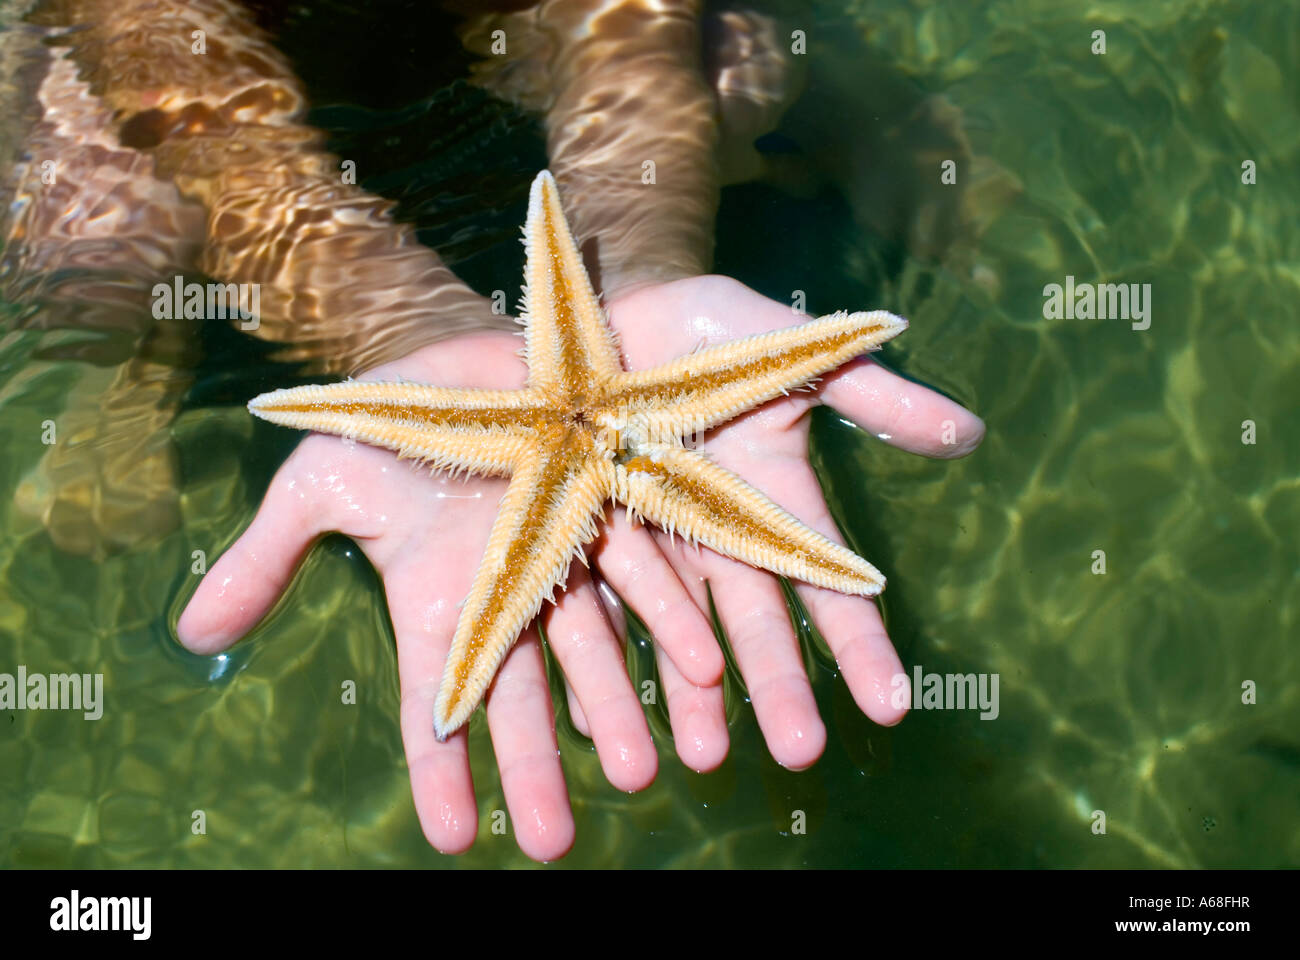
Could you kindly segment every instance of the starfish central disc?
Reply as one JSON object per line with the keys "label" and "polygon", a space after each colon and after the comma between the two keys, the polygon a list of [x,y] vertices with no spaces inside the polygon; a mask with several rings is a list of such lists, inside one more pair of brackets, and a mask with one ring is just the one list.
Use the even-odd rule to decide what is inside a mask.
{"label": "starfish central disc", "polygon": [[906,321],[887,312],[836,313],[800,325],[710,347],[648,370],[627,372],[564,216],[553,177],[543,170],[532,185],[525,235],[527,256],[522,317],[529,375],[521,391],[447,389],[417,384],[353,381],[325,386],[312,385],[265,393],[249,403],[250,412],[277,424],[355,438],[445,470],[512,477],[457,625],[434,707],[433,725],[442,740],[466,723],[517,637],[564,578],[571,562],[596,535],[606,501],[615,500],[639,516],[747,564],[845,593],[872,596],[883,590],[884,578],[873,565],[801,523],[746,482],[682,443],[683,438],[699,434],[874,349],[906,328]]}

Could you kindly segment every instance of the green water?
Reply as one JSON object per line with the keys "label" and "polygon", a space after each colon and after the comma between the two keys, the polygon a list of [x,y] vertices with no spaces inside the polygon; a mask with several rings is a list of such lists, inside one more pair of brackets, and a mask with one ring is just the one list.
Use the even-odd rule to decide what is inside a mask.
{"label": "green water", "polygon": [[[982,449],[965,462],[929,462],[900,453],[826,415],[816,419],[813,452],[837,516],[856,545],[889,575],[885,617],[906,664],[941,673],[997,673],[1001,697],[997,720],[966,711],[914,711],[899,728],[883,731],[859,716],[845,688],[809,645],[816,692],[830,731],[825,757],[807,772],[787,773],[771,760],[738,690],[729,760],[712,775],[686,773],[656,719],[661,774],[641,795],[622,795],[606,784],[593,750],[560,719],[562,756],[577,821],[577,844],[562,866],[1282,866],[1300,863],[1300,672],[1295,642],[1300,601],[1300,324],[1300,9],[1295,4],[1182,2],[1060,4],[1046,0],[928,3],[857,3],[862,54],[960,108],[981,183],[969,190],[969,223],[941,266],[895,251],[840,207],[744,188],[725,197],[718,263],[779,300],[790,292],[751,246],[781,247],[817,306],[887,306],[913,323],[884,359],[979,411],[990,428]],[[190,551],[216,556],[248,521],[290,438],[254,425],[241,406],[210,403],[224,374],[210,361],[175,429],[184,471],[183,528],[161,541],[99,563],[63,554],[11,501],[42,455],[41,428],[82,373],[76,364],[40,358],[63,335],[21,330],[0,335],[0,672],[103,672],[107,705],[98,722],[56,711],[0,713],[0,864],[22,866],[526,866],[511,836],[493,836],[490,812],[505,808],[482,718],[471,731],[481,838],[465,857],[445,859],[427,847],[415,819],[399,737],[396,663],[380,583],[347,541],[331,538],[314,552],[276,616],[222,660],[188,656],[172,640],[171,625],[195,584]],[[1075,281],[1152,284],[1150,329],[1122,320],[1044,319],[1044,285]],[[728,240],[755,208],[774,219],[813,210],[817,251],[774,232],[737,247]],[[358,684],[357,706],[338,702],[343,680]],[[1106,30],[1106,55],[1090,53],[1094,29]],[[206,812],[206,836],[190,832],[193,811]],[[1255,161],[1258,183],[1242,184],[1242,161]],[[633,643],[633,670],[647,670],[644,649]],[[792,832],[794,810],[805,811],[807,833]],[[809,13],[808,31],[831,21]]]}

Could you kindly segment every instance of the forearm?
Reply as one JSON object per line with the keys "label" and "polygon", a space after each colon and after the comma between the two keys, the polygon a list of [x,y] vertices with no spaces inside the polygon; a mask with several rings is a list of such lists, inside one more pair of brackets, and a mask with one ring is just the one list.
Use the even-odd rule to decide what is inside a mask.
{"label": "forearm", "polygon": [[[642,0],[552,0],[520,13],[479,17],[466,24],[461,36],[469,48],[488,57],[476,70],[477,81],[502,96],[541,111],[545,119],[550,167],[560,184],[574,233],[594,261],[607,299],[640,285],[706,273],[711,265],[719,185],[716,160],[718,129],[716,100],[702,73],[699,0],[663,0],[652,6]],[[506,53],[492,55],[493,30],[505,30]]]}
{"label": "forearm", "polygon": [[[198,266],[220,281],[259,284],[259,337],[290,344],[279,356],[333,372],[353,372],[406,353],[421,345],[467,329],[505,326],[507,318],[492,315],[489,302],[459,281],[434,252],[418,243],[411,227],[393,222],[389,203],[343,181],[339,160],[323,150],[323,134],[301,123],[306,97],[288,64],[242,9],[225,0],[142,2],[138,0],[68,0],[44,5],[37,16],[45,23],[84,27],[67,38],[93,92],[112,108],[120,142],[153,158],[159,176],[173,181],[183,196],[202,203],[207,215]],[[196,52],[194,31],[202,31],[203,52]]]}

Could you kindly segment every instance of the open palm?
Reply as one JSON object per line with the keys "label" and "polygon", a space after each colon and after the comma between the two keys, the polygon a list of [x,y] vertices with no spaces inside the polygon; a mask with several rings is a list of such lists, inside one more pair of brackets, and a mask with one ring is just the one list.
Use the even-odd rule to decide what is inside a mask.
{"label": "open palm", "polygon": [[[460,609],[485,546],[505,480],[459,480],[413,468],[384,450],[313,433],[279,469],[250,527],[206,575],[177,626],[182,644],[200,654],[224,649],[248,632],[282,595],[301,557],[320,534],[336,530],[354,538],[383,578],[396,638],[402,693],[401,726],[417,812],[429,842],[443,852],[463,852],[477,836],[477,816],[464,731],[439,744],[433,735],[432,708]],[[761,728],[776,761],[795,769],[815,762],[826,741],[778,581],[770,574],[626,522],[619,510],[589,550],[597,572],[651,627],[677,753],[692,769],[716,768],[729,748],[720,684],[724,662],[707,618],[707,583],[748,689]],[[951,401],[862,357],[826,377],[818,390],[771,402],[709,433],[703,449],[810,526],[839,541],[807,457],[808,410],[821,401],[893,444],[924,455],[951,457],[971,452],[984,434],[980,420]],[[641,790],[655,779],[658,756],[592,576],[575,563],[557,605],[543,610],[550,647],[564,673],[573,723],[593,739],[607,779],[620,790]],[[574,829],[558,753],[552,708],[537,631],[529,627],[505,660],[486,697],[486,713],[506,799],[521,850],[540,861],[562,856],[572,844]],[[628,369],[652,367],[707,342],[730,340],[807,320],[724,276],[704,276],[638,289],[608,305]],[[873,602],[801,584],[797,589],[829,644],[858,706],[878,723],[896,723],[904,712],[891,705],[891,680],[903,670]],[[405,379],[453,387],[518,388],[527,376],[514,335],[482,332],[434,344],[365,374],[363,379]]]}

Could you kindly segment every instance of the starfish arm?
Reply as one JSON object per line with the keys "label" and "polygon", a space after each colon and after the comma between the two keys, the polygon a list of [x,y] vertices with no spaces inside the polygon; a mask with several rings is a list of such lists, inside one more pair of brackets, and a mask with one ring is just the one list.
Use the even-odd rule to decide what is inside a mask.
{"label": "starfish arm", "polygon": [[614,473],[612,461],[596,455],[588,434],[576,433],[524,458],[514,473],[491,532],[486,550],[460,616],[434,707],[434,732],[443,741],[466,722],[486,693],[487,686],[523,628],[537,615],[544,597],[553,598],[554,588],[566,575],[571,561],[597,535],[596,518],[603,504],[613,493]]}
{"label": "starfish arm", "polygon": [[795,388],[861,354],[872,351],[907,328],[907,321],[885,311],[851,313],[839,312],[800,325],[718,345],[647,370],[619,375],[611,385],[600,421],[609,430],[625,430],[634,418],[651,442],[664,442],[708,429]]}
{"label": "starfish arm", "polygon": [[399,456],[429,463],[433,468],[487,475],[510,473],[537,432],[549,422],[541,397],[529,391],[446,389],[406,383],[351,381],[328,385],[311,385],[273,391],[254,398],[247,406],[252,413],[275,424],[347,437],[395,451]]}
{"label": "starfish arm", "polygon": [[647,447],[647,453],[618,466],[616,499],[669,532],[703,543],[721,554],[782,575],[849,594],[872,596],[881,592],[886,580],[874,566],[801,522],[737,476],[698,453],[664,443]]}
{"label": "starfish arm", "polygon": [[526,357],[530,370],[528,385],[558,389],[572,397],[589,389],[593,379],[602,383],[622,373],[620,354],[563,213],[555,181],[548,171],[541,171],[532,184],[528,215],[524,233],[526,252],[525,282],[521,313],[526,333]]}

